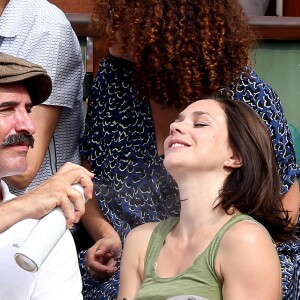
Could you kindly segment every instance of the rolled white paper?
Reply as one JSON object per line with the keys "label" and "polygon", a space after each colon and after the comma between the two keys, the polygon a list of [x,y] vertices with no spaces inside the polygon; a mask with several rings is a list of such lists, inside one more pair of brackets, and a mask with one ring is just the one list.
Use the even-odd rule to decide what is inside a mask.
{"label": "rolled white paper", "polygon": [[[61,208],[57,207],[38,221],[35,226],[24,241],[20,247],[18,251],[14,256],[17,263],[20,267],[29,272],[36,272],[41,266],[65,232],[67,228],[66,225],[66,218]],[[79,184],[71,185],[83,194],[83,199],[85,202],[84,191],[83,187]]]}

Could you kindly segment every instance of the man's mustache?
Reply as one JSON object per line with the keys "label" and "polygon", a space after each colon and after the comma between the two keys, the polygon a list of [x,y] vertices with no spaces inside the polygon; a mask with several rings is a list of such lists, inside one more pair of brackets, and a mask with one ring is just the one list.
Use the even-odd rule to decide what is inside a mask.
{"label": "man's mustache", "polygon": [[14,134],[9,136],[1,143],[2,148],[3,147],[13,146],[12,145],[23,143],[28,144],[32,149],[34,146],[34,138],[32,135],[20,134]]}

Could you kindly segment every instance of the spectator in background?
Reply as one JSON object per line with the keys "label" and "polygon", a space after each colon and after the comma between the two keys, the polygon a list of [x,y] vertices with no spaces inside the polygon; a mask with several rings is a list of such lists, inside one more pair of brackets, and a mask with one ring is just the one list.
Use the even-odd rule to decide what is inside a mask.
{"label": "spectator in background", "polygon": [[45,68],[52,79],[53,87],[50,97],[44,103],[33,108],[31,116],[37,128],[35,135],[35,148],[29,150],[27,157],[28,163],[28,169],[22,174],[16,175],[5,179],[14,195],[21,194],[31,189],[51,176],[66,162],[80,163],[78,144],[82,131],[84,119],[83,100],[83,66],[80,47],[77,37],[64,13],[54,5],[45,0],[5,0],[0,2],[0,51],[9,54],[26,59]]}

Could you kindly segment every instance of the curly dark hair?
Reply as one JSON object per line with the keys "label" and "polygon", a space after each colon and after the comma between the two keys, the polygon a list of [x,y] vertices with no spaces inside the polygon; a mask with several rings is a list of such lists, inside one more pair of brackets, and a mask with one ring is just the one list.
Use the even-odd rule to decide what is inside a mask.
{"label": "curly dark hair", "polygon": [[238,100],[220,99],[214,98],[224,110],[227,119],[228,137],[231,147],[241,156],[243,163],[241,167],[233,170],[231,174],[227,177],[220,193],[220,200],[219,205],[228,213],[232,212],[232,207],[236,208],[242,213],[250,215],[266,227],[275,241],[280,242],[284,242],[294,240],[294,228],[288,215],[288,211],[285,211],[281,200],[281,185],[275,153],[268,129],[261,119],[250,106]]}
{"label": "curly dark hair", "polygon": [[212,94],[221,88],[226,87],[238,77],[246,65],[250,65],[250,57],[249,50],[253,48],[256,38],[240,5],[238,0],[104,0],[95,0],[95,9],[92,16],[92,28],[102,36],[108,35],[107,41],[109,46],[116,41],[116,34],[121,32],[124,37],[119,52],[128,54],[135,60],[135,82],[137,89],[142,96],[168,107],[183,107],[205,95]]}

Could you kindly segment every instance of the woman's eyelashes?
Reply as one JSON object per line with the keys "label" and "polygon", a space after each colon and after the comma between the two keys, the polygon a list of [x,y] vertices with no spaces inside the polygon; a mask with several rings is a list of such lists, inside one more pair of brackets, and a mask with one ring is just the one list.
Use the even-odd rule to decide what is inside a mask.
{"label": "woman's eyelashes", "polygon": [[198,128],[196,127],[201,127],[210,126],[206,123],[201,122],[201,124],[199,121],[198,123],[194,123],[194,127]]}

